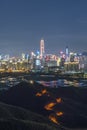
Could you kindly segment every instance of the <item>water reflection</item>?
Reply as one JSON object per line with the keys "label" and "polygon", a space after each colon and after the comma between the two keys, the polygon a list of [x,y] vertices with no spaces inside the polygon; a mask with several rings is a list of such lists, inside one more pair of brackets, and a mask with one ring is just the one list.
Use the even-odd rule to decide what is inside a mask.
{"label": "water reflection", "polygon": [[57,79],[59,80],[51,81],[37,81],[38,83],[44,85],[42,86],[51,87],[67,87],[71,86],[78,87],[87,87],[87,80],[78,80],[80,81],[76,80],[72,80],[62,79]]}

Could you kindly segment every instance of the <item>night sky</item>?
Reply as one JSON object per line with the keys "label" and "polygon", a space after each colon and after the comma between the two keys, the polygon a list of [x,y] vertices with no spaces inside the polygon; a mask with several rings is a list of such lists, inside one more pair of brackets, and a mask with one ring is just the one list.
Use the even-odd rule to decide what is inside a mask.
{"label": "night sky", "polygon": [[67,45],[71,51],[75,51],[82,52],[87,50],[87,0],[0,0],[0,54],[6,54],[15,55],[19,55],[23,52],[25,53],[29,53],[32,51],[37,52],[35,51],[39,50],[39,45],[42,37],[45,41],[45,49],[46,53],[52,53],[57,54],[59,51],[64,50]]}

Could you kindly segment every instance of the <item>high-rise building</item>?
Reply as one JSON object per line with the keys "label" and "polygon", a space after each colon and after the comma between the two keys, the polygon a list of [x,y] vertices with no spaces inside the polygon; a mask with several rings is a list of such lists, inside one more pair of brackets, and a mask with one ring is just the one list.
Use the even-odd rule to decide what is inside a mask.
{"label": "high-rise building", "polygon": [[25,59],[25,55],[26,54],[22,53],[22,58],[23,62]]}
{"label": "high-rise building", "polygon": [[68,46],[66,46],[65,53],[66,58],[66,62],[69,61],[69,51]]}
{"label": "high-rise building", "polygon": [[66,51],[65,49],[66,53],[65,51],[67,57],[68,55],[69,57],[69,50],[67,45],[66,47]]}
{"label": "high-rise building", "polygon": [[40,57],[42,58],[44,55],[45,50],[44,45],[44,41],[45,40],[41,39],[40,44]]}

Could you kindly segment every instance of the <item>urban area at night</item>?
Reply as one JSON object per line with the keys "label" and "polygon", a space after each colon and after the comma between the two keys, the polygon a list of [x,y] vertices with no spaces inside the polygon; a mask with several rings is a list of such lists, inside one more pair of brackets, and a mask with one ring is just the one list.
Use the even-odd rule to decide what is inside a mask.
{"label": "urban area at night", "polygon": [[44,39],[41,39],[40,43],[38,45],[38,51],[34,52],[33,51],[27,54],[28,53],[22,53],[21,56],[16,56],[10,57],[10,56],[8,53],[7,55],[1,54],[0,57],[0,72],[25,72],[29,71],[36,72],[43,72],[48,73],[50,71],[54,71],[52,72],[57,73],[59,71],[61,71],[63,73],[67,73],[82,72],[86,73],[87,71],[87,52],[83,52],[79,53],[75,52],[71,52],[69,47],[67,46],[66,45],[64,53],[63,51],[58,52],[58,54],[49,54],[46,52],[45,51],[46,43],[45,45]]}

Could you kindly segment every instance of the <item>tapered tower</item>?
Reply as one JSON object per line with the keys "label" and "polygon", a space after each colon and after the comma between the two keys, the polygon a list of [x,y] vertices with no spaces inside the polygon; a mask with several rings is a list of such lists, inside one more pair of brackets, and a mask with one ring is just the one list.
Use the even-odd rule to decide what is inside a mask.
{"label": "tapered tower", "polygon": [[44,45],[44,41],[45,40],[41,39],[40,44],[40,57],[42,58],[44,55],[45,49]]}

